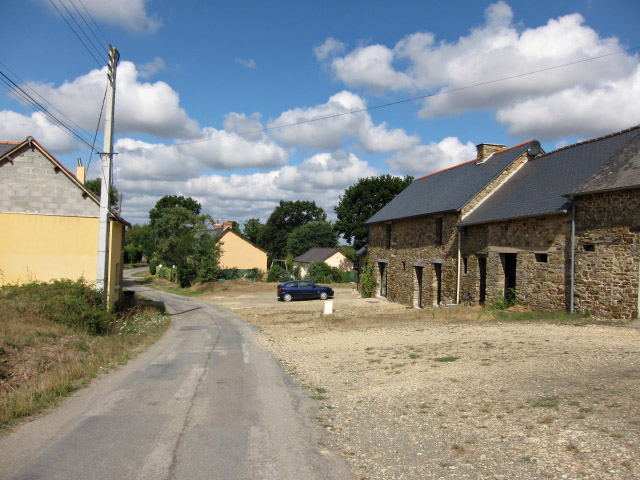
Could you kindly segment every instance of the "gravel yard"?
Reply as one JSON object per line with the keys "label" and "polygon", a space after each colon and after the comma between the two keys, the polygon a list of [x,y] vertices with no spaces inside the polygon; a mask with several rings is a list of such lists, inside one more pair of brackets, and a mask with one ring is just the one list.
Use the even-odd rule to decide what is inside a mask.
{"label": "gravel yard", "polygon": [[203,298],[233,311],[261,329],[261,341],[319,403],[317,422],[326,432],[326,445],[350,459],[355,477],[360,479],[495,478],[537,479],[541,478],[640,479],[640,332],[637,325],[617,326],[537,321],[533,322],[497,322],[480,309],[456,308],[414,310],[379,299],[362,299],[348,287],[337,287],[331,315],[323,315],[323,301],[277,302],[274,284],[236,285]]}

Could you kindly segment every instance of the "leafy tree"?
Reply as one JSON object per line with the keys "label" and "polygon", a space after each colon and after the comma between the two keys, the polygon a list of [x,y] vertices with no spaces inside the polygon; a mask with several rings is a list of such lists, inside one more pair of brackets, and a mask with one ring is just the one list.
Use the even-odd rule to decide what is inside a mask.
{"label": "leafy tree", "polygon": [[187,208],[181,206],[177,206],[172,208],[166,208],[162,210],[162,215],[157,218],[153,226],[154,236],[156,243],[156,253],[158,257],[172,265],[176,265],[183,254],[181,250],[187,247],[182,238],[187,237],[191,232],[198,219],[197,215]]}
{"label": "leafy tree", "polygon": [[[101,181],[100,177],[95,179],[87,180],[85,183],[85,187],[89,190],[100,200],[101,194]],[[118,191],[116,187],[112,185],[109,197],[109,205],[111,210],[116,210],[118,202],[119,195]]]}
{"label": "leafy tree", "polygon": [[154,236],[154,232],[150,224],[140,225],[136,224],[126,231],[125,240],[125,246],[131,246],[142,250],[143,254],[147,261],[151,259],[156,249],[156,244]]}
{"label": "leafy tree", "polygon": [[260,232],[263,226],[258,218],[251,218],[246,221],[244,225],[243,232],[244,236],[250,241],[256,244],[259,242]]}
{"label": "leafy tree", "polygon": [[342,234],[346,241],[357,250],[365,245],[368,232],[365,222],[394,198],[399,193],[412,183],[414,177],[408,176],[401,178],[386,174],[375,177],[361,179],[355,184],[346,189],[344,195],[340,196],[338,205],[334,209],[338,218],[336,225],[338,232]]}
{"label": "leafy tree", "polygon": [[374,263],[370,261],[369,257],[365,257],[361,275],[361,294],[362,298],[368,298],[372,297],[374,291],[376,286],[376,280],[373,273],[374,267]]}
{"label": "leafy tree", "polygon": [[283,258],[286,254],[287,239],[289,234],[296,228],[310,222],[319,221],[326,221],[326,213],[322,208],[317,206],[314,201],[281,201],[271,214],[265,225],[260,229],[260,233],[257,244],[269,252],[270,258]]}
{"label": "leafy tree", "polygon": [[294,257],[299,255],[314,247],[320,247],[333,248],[338,246],[338,233],[335,228],[331,223],[324,221],[316,221],[307,223],[293,230],[289,235],[287,241],[287,252]]}
{"label": "leafy tree", "polygon": [[160,218],[165,210],[172,209],[178,207],[184,208],[190,211],[196,216],[200,214],[201,210],[201,205],[195,200],[190,197],[186,198],[182,196],[167,195],[158,200],[154,208],[149,211],[150,226],[154,227],[156,223]]}

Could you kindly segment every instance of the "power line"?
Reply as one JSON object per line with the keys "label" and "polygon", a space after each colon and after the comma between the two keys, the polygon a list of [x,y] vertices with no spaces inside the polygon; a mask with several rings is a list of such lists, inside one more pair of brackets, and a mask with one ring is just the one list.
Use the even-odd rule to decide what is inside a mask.
{"label": "power line", "polygon": [[87,15],[91,20],[93,24],[96,28],[102,37],[105,43],[107,44],[111,44],[111,42],[109,42],[100,28],[93,18],[92,16],[84,4],[82,0],[78,0],[80,4],[81,4]]}
{"label": "power line", "polygon": [[126,153],[131,153],[143,151],[177,147],[185,145],[208,142],[230,138],[238,137],[306,124],[374,110],[425,99],[475,88],[536,74],[596,60],[633,51],[640,49],[640,46],[635,47],[585,59],[545,68],[533,71],[481,82],[461,87],[454,88],[420,96],[404,99],[383,104],[309,119],[247,131],[233,133],[210,138],[177,143],[170,145],[164,145],[127,150]]}
{"label": "power line", "polygon": [[[52,0],[48,0],[51,4],[56,10],[64,21],[94,60],[101,69],[103,65],[98,59],[91,50],[72,26],[64,15]],[[75,19],[70,13],[66,6],[61,1],[61,4],[65,9],[77,25],[78,23]],[[80,28],[80,29],[86,37],[86,33]],[[102,55],[100,52],[98,55]],[[94,48],[96,47],[92,45]]]}
{"label": "power line", "polygon": [[102,105],[94,136],[93,141],[93,146],[91,150],[89,160],[87,166],[87,171],[89,171],[89,167],[91,163],[93,153],[98,150],[95,150],[95,144],[97,137],[99,129],[101,119],[104,108],[107,93],[108,89],[108,84],[107,84],[103,98]]}
{"label": "power line", "polygon": [[[73,0],[69,0],[69,1],[77,13],[80,18],[81,18],[87,29],[93,36],[99,46],[101,44],[101,40],[99,39],[95,33],[93,28],[89,25],[83,14],[80,11],[76,5]],[[86,13],[91,19],[96,26],[97,28],[97,26],[90,15],[88,11]],[[105,42],[108,44],[109,43],[105,38]],[[93,44],[93,40],[91,43]],[[86,12],[86,7],[85,10]]]}

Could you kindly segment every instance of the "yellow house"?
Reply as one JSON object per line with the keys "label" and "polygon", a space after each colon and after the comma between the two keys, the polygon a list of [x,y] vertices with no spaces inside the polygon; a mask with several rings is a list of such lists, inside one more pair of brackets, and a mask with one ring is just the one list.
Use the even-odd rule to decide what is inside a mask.
{"label": "yellow house", "polygon": [[294,267],[299,267],[303,276],[308,275],[308,269],[310,264],[316,261],[321,261],[327,264],[331,267],[335,267],[342,271],[351,271],[354,267],[353,261],[346,256],[337,248],[327,248],[315,247],[292,259]]}
{"label": "yellow house", "polygon": [[221,244],[220,269],[227,269],[236,268],[240,270],[248,270],[256,268],[264,272],[267,270],[267,252],[254,244],[245,237],[232,229],[232,222],[224,222],[222,226],[216,224],[214,229],[208,232],[213,236],[219,236],[218,240]]}
{"label": "yellow house", "polygon": [[[82,277],[88,282],[96,281],[99,220],[99,201],[84,185],[84,167],[78,167],[77,177],[71,173],[36,141],[29,136],[23,143],[0,142],[0,284],[21,283],[65,278],[75,280]],[[116,301],[120,298],[122,278],[125,227],[131,225],[115,214],[111,214],[110,222],[109,267],[109,298]]]}

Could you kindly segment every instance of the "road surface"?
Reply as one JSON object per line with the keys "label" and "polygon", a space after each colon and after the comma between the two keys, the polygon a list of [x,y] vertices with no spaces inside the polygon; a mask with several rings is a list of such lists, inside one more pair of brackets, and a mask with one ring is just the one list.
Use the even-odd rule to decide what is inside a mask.
{"label": "road surface", "polygon": [[0,479],[223,479],[353,479],[345,460],[320,446],[320,433],[314,419],[317,406],[290,378],[277,361],[256,343],[254,330],[242,320],[225,310],[193,300],[128,283],[127,288],[164,303],[172,317],[171,327],[159,342],[123,367],[94,381],[90,387],[80,391],[51,413],[22,426],[10,435],[0,438]]}

